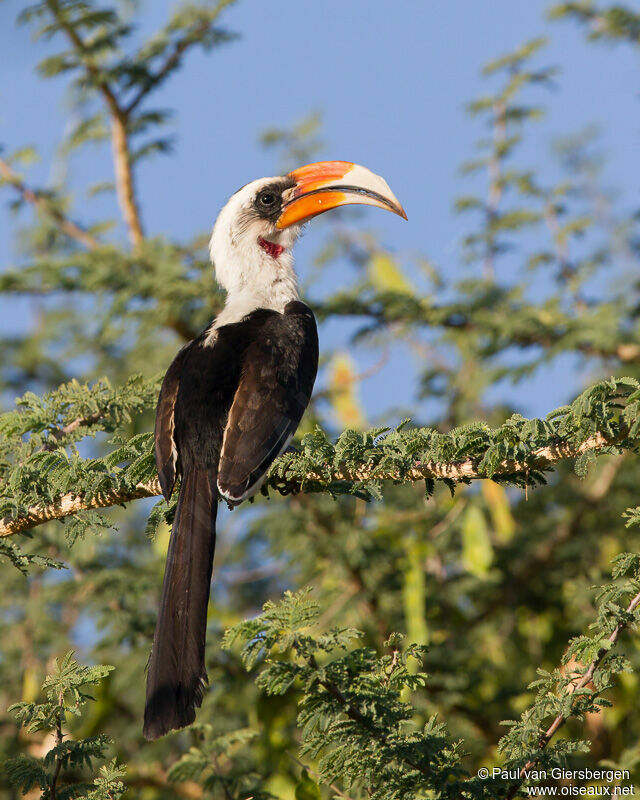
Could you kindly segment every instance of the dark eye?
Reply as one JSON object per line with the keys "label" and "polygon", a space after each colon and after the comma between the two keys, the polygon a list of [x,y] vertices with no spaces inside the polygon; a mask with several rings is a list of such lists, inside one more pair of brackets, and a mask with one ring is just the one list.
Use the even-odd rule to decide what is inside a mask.
{"label": "dark eye", "polygon": [[282,190],[277,186],[268,185],[257,192],[254,202],[254,206],[259,216],[268,220],[272,220],[278,215],[282,202]]}
{"label": "dark eye", "polygon": [[260,193],[258,197],[258,201],[263,207],[267,208],[271,207],[276,204],[277,198],[275,194],[271,192],[265,191]]}

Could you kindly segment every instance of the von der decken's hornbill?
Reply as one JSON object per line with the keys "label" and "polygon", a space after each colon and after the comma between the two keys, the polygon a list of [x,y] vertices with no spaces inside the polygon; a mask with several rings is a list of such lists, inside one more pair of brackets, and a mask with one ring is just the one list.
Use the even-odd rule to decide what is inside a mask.
{"label": "von der decken's hornbill", "polygon": [[204,663],[206,620],[216,533],[215,526],[218,496],[235,506],[258,490],[271,463],[288,446],[310,399],[318,363],[318,337],[313,313],[299,298],[291,251],[303,223],[321,213],[346,204],[371,204],[407,217],[385,181],[363,167],[349,162],[333,161],[306,165],[282,177],[264,178],[246,185],[233,195],[216,220],[209,247],[218,282],[227,292],[225,307],[207,330],[180,350],[166,373],[158,399],[155,430],[155,454],[160,483],[166,500],[171,496],[178,473],[181,477],[180,493],[168,551],[160,607],[149,663],[144,724],[144,736],[150,740],[194,722],[207,677]]}

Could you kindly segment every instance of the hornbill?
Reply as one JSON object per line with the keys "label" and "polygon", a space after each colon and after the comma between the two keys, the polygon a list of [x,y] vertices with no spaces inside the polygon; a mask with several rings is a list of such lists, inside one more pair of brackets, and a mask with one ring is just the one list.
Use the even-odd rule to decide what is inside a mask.
{"label": "hornbill", "polygon": [[207,679],[204,661],[207,611],[215,543],[218,498],[234,506],[258,491],[270,465],[287,447],[309,402],[318,365],[318,337],[313,313],[299,298],[292,248],[304,222],[321,213],[346,204],[365,204],[387,209],[407,219],[403,209],[383,179],[361,166],[340,160],[305,165],[284,176],[259,179],[244,186],[232,196],[217,218],[209,245],[217,280],[227,293],[224,308],[206,330],[180,350],[166,373],[158,399],[155,428],[155,457],[162,494],[169,501],[178,474],[182,481],[167,556],[160,606],[148,668],[143,734],[149,741],[194,722]]}

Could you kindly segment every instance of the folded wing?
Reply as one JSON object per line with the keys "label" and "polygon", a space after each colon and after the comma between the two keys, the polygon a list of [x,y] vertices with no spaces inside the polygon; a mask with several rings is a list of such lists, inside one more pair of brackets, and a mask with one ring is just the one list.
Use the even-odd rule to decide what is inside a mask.
{"label": "folded wing", "polygon": [[262,324],[260,334],[249,345],[244,355],[241,375],[225,428],[218,472],[218,490],[229,503],[237,504],[258,490],[271,463],[286,447],[296,430],[310,399],[318,365],[318,341],[316,324],[311,310],[303,303],[295,300],[286,306],[283,314],[273,314]]}
{"label": "folded wing", "polygon": [[193,341],[183,347],[176,356],[167,371],[162,384],[157,404],[154,435],[155,439],[155,457],[160,485],[165,499],[169,501],[176,481],[178,462],[178,451],[175,439],[175,409],[183,366],[194,344]]}

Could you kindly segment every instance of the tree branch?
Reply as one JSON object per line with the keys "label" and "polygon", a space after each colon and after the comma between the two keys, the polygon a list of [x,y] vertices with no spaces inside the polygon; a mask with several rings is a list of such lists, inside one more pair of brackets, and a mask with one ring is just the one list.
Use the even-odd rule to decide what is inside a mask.
{"label": "tree branch", "polygon": [[94,249],[99,246],[99,241],[84,229],[53,207],[48,199],[40,193],[26,186],[7,161],[0,158],[0,175],[9,185],[13,186],[24,199],[51,218],[65,235],[79,242],[89,249]]}
{"label": "tree branch", "polygon": [[82,62],[87,73],[102,95],[107,106],[111,122],[111,133],[117,196],[129,233],[130,240],[134,247],[138,247],[144,239],[140,213],[136,198],[133,172],[129,148],[127,127],[128,115],[121,107],[115,94],[110,86],[100,74],[100,70],[91,59],[84,42],[73,25],[69,23],[60,8],[58,0],[46,0],[47,6],[67,36]]}
{"label": "tree branch", "polygon": [[[572,689],[573,694],[586,687],[592,680],[595,672],[604,657],[616,643],[621,633],[628,625],[628,621],[620,621],[608,638],[608,645],[602,647],[580,680]],[[553,722],[540,738],[539,743],[539,748],[541,752],[546,748],[552,738],[570,716],[561,713],[557,715]],[[506,800],[513,798],[527,776],[527,772],[533,768],[538,762],[539,758],[535,758],[528,761],[520,770],[519,780],[511,786],[506,796]],[[640,591],[631,601],[625,610],[627,615],[632,613],[640,604]]]}
{"label": "tree branch", "polygon": [[[0,157],[0,176],[20,193],[25,200],[50,217],[62,232],[70,238],[77,241],[90,250],[96,249],[101,243],[91,234],[53,207],[48,199],[39,192],[29,187],[25,184],[7,161]],[[189,325],[178,317],[172,315],[167,318],[167,326],[173,330],[185,341],[189,341],[194,338],[198,332],[191,329]],[[142,241],[141,237],[137,242]]]}
{"label": "tree branch", "polygon": [[[134,488],[116,488],[87,499],[71,492],[61,496],[53,503],[45,506],[38,504],[29,507],[24,515],[16,517],[6,517],[0,521],[0,538],[25,531],[52,520],[65,518],[81,511],[120,505],[133,500],[161,495],[159,482],[155,479],[149,482],[137,484]],[[545,469],[562,460],[576,457],[588,451],[596,451],[620,444],[625,438],[622,433],[614,440],[607,439],[602,433],[597,433],[577,445],[562,441],[534,450],[526,461],[504,460],[492,472],[497,475],[526,474],[532,470]],[[354,470],[339,467],[333,470],[330,476],[309,473],[303,480],[297,479],[289,480],[276,477],[272,468],[272,476],[266,483],[283,493],[298,493],[304,490],[304,483],[319,482],[328,486],[334,483],[355,482],[370,480],[400,480],[399,473],[379,471],[376,465],[364,465]],[[445,479],[455,481],[481,479],[488,477],[479,466],[480,458],[469,458],[454,463],[418,462],[407,473],[404,479],[410,483],[428,479]]]}
{"label": "tree branch", "polygon": [[137,203],[128,140],[127,127],[127,118],[121,111],[111,112],[112,134],[112,144],[117,193],[122,212],[128,229],[131,242],[134,247],[139,247],[144,238],[139,209]]}
{"label": "tree branch", "polygon": [[[198,38],[189,39],[185,38],[175,44],[174,48],[158,71],[152,75],[148,79],[129,103],[123,111],[128,116],[131,114],[149,92],[165,79],[172,70],[176,68],[185,52],[192,46],[198,43]],[[204,33],[208,27],[208,24],[203,22],[197,29],[195,33]]]}
{"label": "tree branch", "polygon": [[52,520],[60,520],[78,513],[82,511],[121,505],[127,502],[147,497],[159,496],[161,492],[159,482],[155,479],[149,482],[137,484],[134,489],[115,489],[86,499],[83,495],[77,495],[71,492],[61,496],[54,503],[47,505],[34,505],[28,508],[26,514],[15,518],[5,517],[0,523],[0,537],[6,536],[25,531]]}
{"label": "tree branch", "polygon": [[[370,734],[384,745],[388,745],[388,738],[385,731],[377,727],[373,722],[363,715],[357,707],[348,699],[334,682],[328,679],[320,678],[319,682],[325,689],[342,707],[346,715],[352,720],[367,730]],[[427,776],[431,775],[431,769],[415,762],[405,755],[403,759],[409,766]],[[306,660],[310,667],[320,673],[320,668],[314,656],[312,655]]]}
{"label": "tree branch", "polygon": [[56,449],[60,441],[73,432],[82,426],[90,427],[96,424],[102,420],[104,416],[103,412],[99,411],[85,417],[79,417],[63,427],[52,430],[48,433],[50,438],[42,445],[42,451],[51,451]]}
{"label": "tree branch", "polygon": [[[391,308],[387,307],[385,295],[364,298],[348,295],[338,296],[327,302],[313,304],[314,310],[322,320],[330,316],[367,317],[379,327],[395,323],[424,326],[431,328],[439,327],[455,331],[474,332],[487,337],[493,353],[514,345],[523,349],[533,347],[552,348],[568,335],[572,335],[572,349],[590,357],[601,358],[615,358],[624,363],[640,363],[640,344],[623,341],[614,341],[609,345],[594,344],[590,321],[577,316],[560,318],[556,323],[549,325],[539,315],[535,320],[535,330],[531,330],[525,318],[520,329],[511,329],[506,340],[500,325],[476,316],[473,312],[479,305],[476,299],[469,303],[455,302],[449,305],[426,305],[413,295],[390,293],[390,299],[396,303]],[[518,321],[527,309],[516,304],[500,311]],[[495,305],[496,301],[488,294],[482,302],[486,305]]]}

